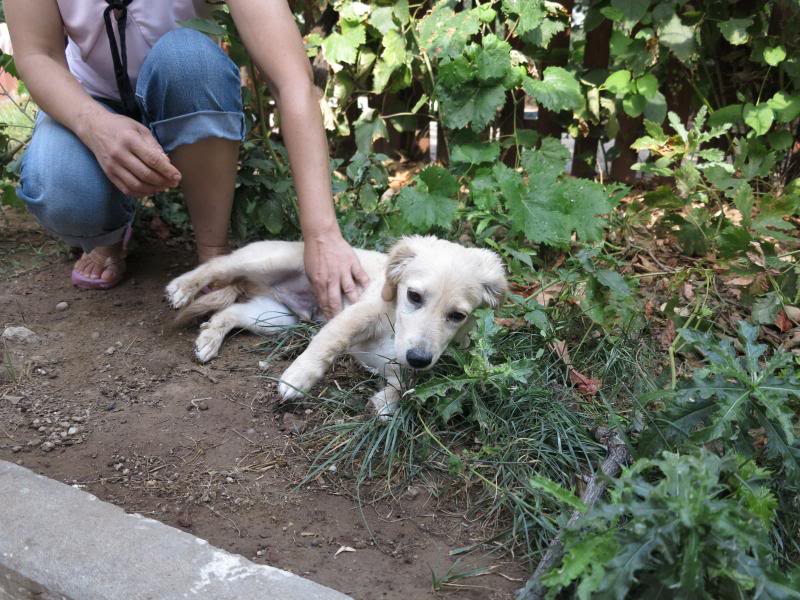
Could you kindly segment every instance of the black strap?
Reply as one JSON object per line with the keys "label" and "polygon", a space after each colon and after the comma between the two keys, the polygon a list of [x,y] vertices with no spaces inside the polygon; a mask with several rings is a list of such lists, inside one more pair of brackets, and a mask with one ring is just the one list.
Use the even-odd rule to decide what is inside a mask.
{"label": "black strap", "polygon": [[[106,0],[108,6],[104,12],[104,20],[111,51],[115,77],[121,101],[125,114],[133,118],[138,118],[139,110],[127,70],[128,66],[126,44],[127,7],[133,0]],[[111,14],[114,10],[118,11],[117,22],[117,30],[119,34],[119,47],[118,47],[112,24]]]}

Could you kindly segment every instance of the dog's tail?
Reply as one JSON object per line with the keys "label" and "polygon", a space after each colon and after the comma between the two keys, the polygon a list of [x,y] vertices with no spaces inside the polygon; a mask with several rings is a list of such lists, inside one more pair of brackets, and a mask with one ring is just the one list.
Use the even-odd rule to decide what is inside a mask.
{"label": "dog's tail", "polygon": [[234,304],[244,291],[237,284],[232,284],[215,290],[201,296],[180,311],[175,318],[174,323],[176,327],[183,326],[196,319],[212,312],[217,312]]}

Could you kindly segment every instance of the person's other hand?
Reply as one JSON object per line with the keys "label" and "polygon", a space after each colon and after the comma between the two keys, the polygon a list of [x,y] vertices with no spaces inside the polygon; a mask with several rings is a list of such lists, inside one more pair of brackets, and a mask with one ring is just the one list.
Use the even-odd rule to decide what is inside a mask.
{"label": "person's other hand", "polygon": [[337,229],[330,234],[311,236],[304,241],[304,257],[305,269],[319,303],[326,317],[331,318],[342,310],[342,294],[352,303],[356,302],[370,281],[369,277],[360,264],[353,250]]}
{"label": "person's other hand", "polygon": [[84,141],[96,157],[102,169],[116,187],[126,195],[138,197],[149,195],[177,186],[181,178],[180,172],[173,166],[161,147],[147,128],[133,119],[106,111],[101,111],[88,126]]}

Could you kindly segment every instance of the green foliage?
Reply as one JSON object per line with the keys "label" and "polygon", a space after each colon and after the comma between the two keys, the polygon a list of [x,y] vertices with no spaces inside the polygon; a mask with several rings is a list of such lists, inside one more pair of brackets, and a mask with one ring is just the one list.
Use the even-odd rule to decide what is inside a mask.
{"label": "green foliage", "polygon": [[553,111],[569,110],[574,111],[580,110],[584,104],[584,100],[579,83],[573,74],[560,67],[548,67],[544,72],[542,80],[525,79],[525,90],[545,107]]}
{"label": "green foliage", "polygon": [[520,74],[513,68],[510,59],[510,45],[491,34],[483,38],[483,45],[470,44],[458,58],[441,61],[439,66],[436,91],[440,101],[444,125],[456,129],[463,128],[469,125],[476,133],[481,131],[494,119],[496,111],[506,102],[506,90],[514,85]]}
{"label": "green foliage", "polygon": [[[703,255],[716,245],[723,259],[743,255],[752,241],[765,237],[787,240],[785,233],[794,228],[783,220],[797,210],[799,198],[787,195],[779,200],[769,194],[755,195],[761,181],[768,177],[777,160],[777,151],[767,149],[759,142],[741,143],[736,159],[728,162],[723,151],[711,145],[731,130],[731,122],[705,128],[707,112],[704,106],[696,116],[692,126],[688,129],[673,112],[668,115],[673,134],[667,134],[657,122],[645,121],[646,134],[633,144],[633,149],[650,151],[651,161],[633,166],[637,170],[675,179],[675,192],[665,186],[645,195],[645,205],[666,211],[662,219],[663,224],[674,229],[678,241],[688,254]],[[732,204],[741,214],[741,226],[730,221],[724,209],[725,204]],[[706,207],[719,208],[716,217]]]}
{"label": "green foliage", "polygon": [[518,180],[514,181],[514,174],[505,174],[511,181],[504,182],[505,200],[508,204],[512,228],[530,240],[562,248],[568,247],[574,232],[583,243],[601,239],[605,221],[596,217],[606,214],[612,210],[614,204],[603,186],[588,180],[563,177],[564,165],[569,156],[565,148],[554,139],[545,139],[539,149],[527,152],[523,157],[523,164],[529,175],[527,187]]}
{"label": "green foliage", "polygon": [[650,454],[658,447],[679,447],[687,443],[704,444],[721,441],[731,444],[745,455],[755,457],[791,477],[800,477],[800,449],[795,432],[800,424],[796,413],[800,407],[800,383],[793,367],[794,359],[790,353],[778,350],[766,358],[767,345],[757,343],[759,328],[742,321],[738,327],[738,343],[741,353],[730,340],[720,340],[709,334],[683,329],[679,333],[704,359],[703,365],[695,371],[691,380],[682,382],[675,390],[664,394],[665,410],[653,416],[653,424],[646,433],[640,452]]}
{"label": "green foliage", "polygon": [[447,228],[455,218],[459,204],[454,199],[458,192],[458,183],[454,176],[441,167],[431,166],[420,173],[416,178],[416,185],[406,187],[400,192],[397,204],[403,220],[407,223],[411,231],[428,231],[435,227]]}
{"label": "green foliage", "polygon": [[667,453],[656,459],[640,459],[623,473],[612,485],[609,499],[595,507],[564,535],[565,555],[562,563],[547,574],[541,581],[549,588],[549,598],[575,583],[577,598],[671,597],[676,598],[799,598],[800,571],[783,574],[770,558],[770,528],[775,518],[776,500],[765,484],[769,474],[729,453],[723,457],[702,450],[686,455]]}

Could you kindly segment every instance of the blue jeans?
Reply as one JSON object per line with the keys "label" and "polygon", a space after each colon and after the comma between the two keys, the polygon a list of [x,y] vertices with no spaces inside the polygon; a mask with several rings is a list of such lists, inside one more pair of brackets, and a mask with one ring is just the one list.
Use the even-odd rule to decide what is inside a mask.
{"label": "blue jeans", "polygon": [[[204,34],[188,29],[177,29],[166,34],[153,46],[140,70],[136,87],[136,95],[144,122],[167,154],[181,145],[190,144],[206,138],[218,138],[240,141],[243,137],[245,129],[238,67]],[[93,154],[74,133],[40,110],[31,140],[21,162],[21,181],[17,193],[41,225],[70,245],[82,247],[86,252],[97,246],[107,246],[120,241],[133,217],[134,199],[123,194],[107,178]]]}

